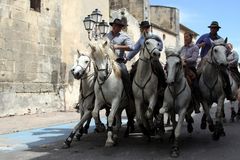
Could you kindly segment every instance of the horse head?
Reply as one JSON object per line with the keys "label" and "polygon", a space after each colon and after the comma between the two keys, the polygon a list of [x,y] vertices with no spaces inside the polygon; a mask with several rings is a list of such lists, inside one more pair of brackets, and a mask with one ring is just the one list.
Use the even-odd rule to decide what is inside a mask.
{"label": "horse head", "polygon": [[165,48],[166,60],[166,67],[167,77],[167,81],[166,79],[167,84],[171,85],[175,85],[173,84],[178,81],[180,77],[179,74],[183,72],[179,72],[182,70],[182,61],[180,56],[178,52],[173,48],[167,48],[166,50]]}
{"label": "horse head", "polygon": [[83,77],[85,74],[88,68],[90,68],[91,61],[90,57],[86,55],[81,53],[77,50],[78,54],[78,57],[76,61],[77,63],[71,68],[71,72],[73,75],[75,79],[79,79],[83,78]]}
{"label": "horse head", "polygon": [[152,57],[155,58],[159,58],[163,47],[162,44],[161,39],[156,35],[149,35],[145,38],[144,47],[147,51],[149,54],[150,55],[145,55],[145,58],[146,56],[149,60],[151,56]]}
{"label": "horse head", "polygon": [[89,47],[90,45],[91,51],[91,56],[95,62],[95,66],[97,70],[98,74],[98,78],[103,81],[105,81],[108,77],[110,74],[112,69],[112,65],[111,60],[115,60],[117,56],[114,53],[110,46],[110,41],[107,39],[101,39],[101,40],[94,42],[90,42]]}
{"label": "horse head", "polygon": [[226,46],[227,40],[226,38],[225,40],[221,38],[222,39],[220,39],[213,41],[212,42],[212,46],[208,53],[208,60],[212,63],[219,66],[223,66],[225,67],[227,66],[227,62],[226,55],[227,50]]}

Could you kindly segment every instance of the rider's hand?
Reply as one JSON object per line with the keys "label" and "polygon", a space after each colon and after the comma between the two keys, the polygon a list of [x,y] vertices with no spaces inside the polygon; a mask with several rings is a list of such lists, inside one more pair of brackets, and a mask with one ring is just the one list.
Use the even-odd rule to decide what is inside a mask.
{"label": "rider's hand", "polygon": [[126,64],[128,60],[125,56],[124,59],[123,63]]}

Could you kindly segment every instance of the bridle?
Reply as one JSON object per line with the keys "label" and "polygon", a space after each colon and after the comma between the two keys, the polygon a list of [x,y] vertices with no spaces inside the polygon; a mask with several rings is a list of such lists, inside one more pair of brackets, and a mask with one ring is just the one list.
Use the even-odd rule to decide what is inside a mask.
{"label": "bridle", "polygon": [[[156,39],[154,36],[150,36],[146,38],[144,42],[144,47],[141,52],[140,54],[143,54],[144,59],[140,56],[139,55],[139,60],[140,60],[146,63],[151,63],[152,56],[152,52],[157,49],[158,50],[160,50],[156,48],[158,47],[155,47],[150,51],[148,48],[146,43],[148,43],[147,40],[149,39],[153,39],[157,40],[157,36]],[[145,101],[144,90],[146,86],[151,79],[153,73],[152,64],[151,65],[151,73],[146,82],[146,83],[141,86],[141,85],[137,83],[135,77],[133,80],[136,86],[141,89],[142,93],[143,100]],[[149,58],[144,56],[145,50],[145,48],[149,56]],[[159,40],[160,42],[160,39]]]}
{"label": "bridle", "polygon": [[[207,62],[217,69],[218,74],[219,74],[220,68],[220,63],[219,65],[215,58],[214,55],[213,50],[214,52],[214,47],[219,46],[224,46],[224,47],[227,45],[223,44],[216,44],[218,45],[213,44],[213,46],[211,48],[210,57],[210,61],[208,60]],[[212,86],[208,86],[210,85],[208,84],[206,79],[203,75],[203,81],[204,83],[208,89],[208,91],[209,89],[211,100],[213,96],[212,95],[213,89],[216,85],[218,81],[218,76],[216,76],[216,80],[214,82]]]}
{"label": "bridle", "polygon": [[[176,93],[174,89],[172,91],[172,86],[174,87],[177,81],[174,80],[173,85],[171,85],[171,86],[169,85],[167,86],[174,100],[174,104],[175,102],[175,100],[177,97],[178,96],[184,91],[187,85],[187,80],[185,83],[183,87]],[[179,66],[181,67],[178,67],[176,72],[175,73],[176,75],[180,75],[180,73],[182,70],[182,63],[180,55],[176,54],[171,54],[167,56],[166,59],[168,59],[170,57],[177,57],[180,61],[180,62]],[[178,76],[175,76],[175,80],[176,78]],[[182,79],[181,77],[180,79]]]}

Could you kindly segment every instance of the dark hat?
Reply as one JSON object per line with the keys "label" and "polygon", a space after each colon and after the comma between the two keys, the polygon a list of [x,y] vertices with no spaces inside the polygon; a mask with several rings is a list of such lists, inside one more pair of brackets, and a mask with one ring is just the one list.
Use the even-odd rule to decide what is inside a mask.
{"label": "dark hat", "polygon": [[113,20],[115,21],[108,23],[112,26],[114,24],[119,25],[123,27],[125,24],[122,22],[123,21],[117,18],[115,19]]}
{"label": "dark hat", "polygon": [[221,28],[219,25],[217,21],[212,21],[211,25],[207,27],[210,28]]}
{"label": "dark hat", "polygon": [[147,21],[143,21],[139,24],[140,26],[140,28],[150,27],[151,26],[149,22]]}

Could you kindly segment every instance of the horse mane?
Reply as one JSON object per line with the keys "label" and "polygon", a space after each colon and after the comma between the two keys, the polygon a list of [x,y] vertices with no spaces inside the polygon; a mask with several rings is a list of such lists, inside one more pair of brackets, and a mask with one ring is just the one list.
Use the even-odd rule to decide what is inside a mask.
{"label": "horse mane", "polygon": [[115,63],[116,58],[117,60],[117,56],[110,47],[110,41],[107,39],[106,38],[93,42],[89,43],[89,47],[90,46],[92,51],[91,52],[91,56],[93,57],[94,61],[102,60],[106,58],[106,56],[108,56],[111,62],[112,67],[115,74],[118,78],[121,78],[121,72],[117,65]]}
{"label": "horse mane", "polygon": [[171,56],[179,56],[179,52],[177,52],[177,50],[173,47],[167,47],[169,48],[165,48],[165,51],[166,57]]}

